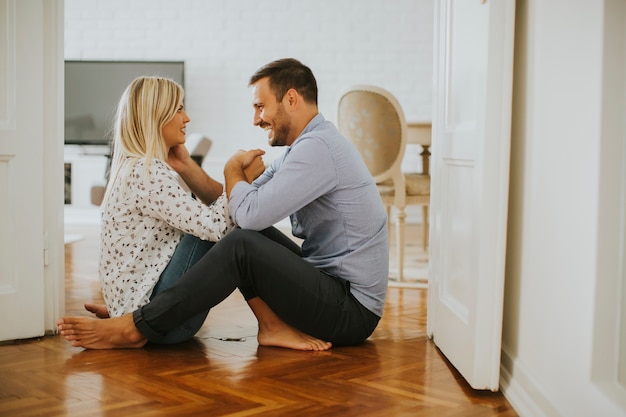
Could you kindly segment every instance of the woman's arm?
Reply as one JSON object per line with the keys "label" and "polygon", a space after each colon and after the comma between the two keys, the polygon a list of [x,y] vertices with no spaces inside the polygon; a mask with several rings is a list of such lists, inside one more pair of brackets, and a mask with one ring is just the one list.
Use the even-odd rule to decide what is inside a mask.
{"label": "woman's arm", "polygon": [[194,194],[203,202],[208,205],[214,202],[223,192],[223,185],[219,182],[213,179],[203,170],[201,166],[192,159],[187,149],[184,145],[179,145],[170,149],[167,162],[181,177],[189,187]]}
{"label": "woman's arm", "polygon": [[142,215],[162,220],[172,227],[205,240],[218,241],[229,231],[233,229],[235,225],[229,214],[226,196],[223,193],[210,205],[193,198],[181,185],[169,166],[162,161],[153,161],[150,167],[150,181],[139,179],[131,191],[135,193],[138,201],[135,205]]}

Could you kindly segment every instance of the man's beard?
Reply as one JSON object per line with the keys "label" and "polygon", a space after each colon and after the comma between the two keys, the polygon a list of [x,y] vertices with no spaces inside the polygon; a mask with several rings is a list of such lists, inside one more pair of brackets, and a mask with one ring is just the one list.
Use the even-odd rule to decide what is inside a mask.
{"label": "man's beard", "polygon": [[275,120],[273,131],[273,137],[270,143],[271,146],[284,146],[288,144],[289,138],[289,133],[291,129],[291,122],[288,118],[286,113],[281,105],[276,115]]}

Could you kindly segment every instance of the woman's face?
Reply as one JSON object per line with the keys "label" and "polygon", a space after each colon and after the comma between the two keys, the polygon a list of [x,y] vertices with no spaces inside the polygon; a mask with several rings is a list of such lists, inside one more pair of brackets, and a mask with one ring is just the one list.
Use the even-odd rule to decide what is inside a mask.
{"label": "woman's face", "polygon": [[186,125],[190,120],[185,111],[182,102],[179,102],[177,110],[173,118],[162,127],[162,134],[168,151],[172,147],[185,143],[185,131]]}

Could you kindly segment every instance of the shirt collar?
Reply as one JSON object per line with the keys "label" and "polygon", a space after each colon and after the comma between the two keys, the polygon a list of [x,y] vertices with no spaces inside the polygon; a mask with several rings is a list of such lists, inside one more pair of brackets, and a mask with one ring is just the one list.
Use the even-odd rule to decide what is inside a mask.
{"label": "shirt collar", "polygon": [[310,132],[316,129],[319,125],[325,121],[325,120],[324,116],[320,113],[318,113],[307,125],[296,139],[292,144],[291,146],[295,145],[300,138]]}

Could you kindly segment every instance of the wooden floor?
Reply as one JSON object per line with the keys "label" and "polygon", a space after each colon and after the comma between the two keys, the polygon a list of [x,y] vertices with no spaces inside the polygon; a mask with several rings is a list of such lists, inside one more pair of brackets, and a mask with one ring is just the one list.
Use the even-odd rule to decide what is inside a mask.
{"label": "wooden floor", "polygon": [[[413,416],[475,417],[484,416],[514,417],[518,415],[501,394],[472,390],[426,336],[427,289],[403,289],[391,287],[384,317],[369,341],[361,346],[335,348],[328,352],[302,352],[276,348],[259,347],[256,341],[256,322],[239,293],[235,293],[211,312],[203,328],[191,342],[165,347],[150,346],[134,350],[89,351],[72,347],[60,336],[47,336],[40,339],[0,344],[0,416],[290,416]],[[69,315],[83,314],[83,302],[102,301],[97,278],[98,229],[81,227],[68,232],[82,234],[83,239],[66,246],[66,310]]]}

